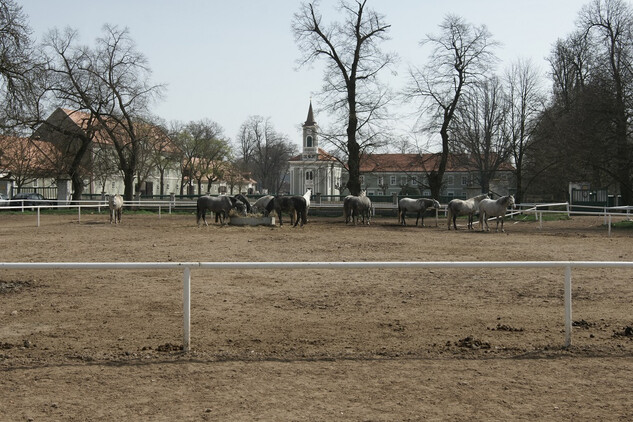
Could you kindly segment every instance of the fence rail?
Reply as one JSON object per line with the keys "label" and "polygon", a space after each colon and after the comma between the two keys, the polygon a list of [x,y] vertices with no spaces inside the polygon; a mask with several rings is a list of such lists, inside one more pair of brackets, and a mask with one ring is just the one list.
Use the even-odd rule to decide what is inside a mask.
{"label": "fence rail", "polygon": [[565,316],[564,320],[565,332],[564,346],[568,348],[571,344],[572,326],[572,268],[633,268],[633,262],[605,261],[463,261],[438,262],[398,261],[393,262],[375,261],[371,262],[126,262],[45,262],[35,263],[13,262],[0,262],[0,270],[44,270],[48,269],[67,270],[82,270],[115,269],[120,270],[143,269],[151,270],[178,269],[183,270],[183,351],[188,352],[191,348],[191,269],[240,270],[303,269],[360,269],[443,268],[558,268],[564,271],[564,298]]}

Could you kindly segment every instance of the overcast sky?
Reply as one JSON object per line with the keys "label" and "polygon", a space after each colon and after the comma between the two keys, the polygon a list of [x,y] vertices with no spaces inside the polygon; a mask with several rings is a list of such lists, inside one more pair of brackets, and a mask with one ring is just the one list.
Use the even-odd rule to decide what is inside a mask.
{"label": "overcast sky", "polygon": [[[41,39],[49,29],[69,26],[78,30],[83,43],[93,45],[105,23],[128,28],[140,51],[148,58],[154,83],[167,83],[168,89],[164,100],[153,108],[154,113],[168,121],[189,121],[207,118],[220,124],[229,138],[235,139],[241,124],[251,115],[269,116],[276,129],[297,143],[301,143],[301,123],[305,121],[311,95],[321,88],[322,72],[318,69],[297,68],[296,60],[301,56],[291,31],[291,21],[300,4],[299,0],[197,0],[110,0],[103,2],[68,0],[21,0],[21,4],[37,39]],[[496,52],[501,60],[499,71],[518,58],[529,58],[545,73],[548,69],[546,59],[555,41],[568,35],[573,29],[578,12],[587,1],[572,0],[369,0],[367,5],[386,16],[386,22],[392,25],[389,42],[384,45],[385,50],[396,52],[400,58],[396,76],[389,75],[391,87],[399,89],[410,65],[422,66],[428,57],[418,44],[428,33],[438,33],[438,26],[448,13],[456,14],[476,25],[485,24],[496,40],[503,44]],[[320,7],[329,23],[338,0],[323,0]],[[327,115],[318,112],[319,104],[314,103],[317,123],[327,122]]]}

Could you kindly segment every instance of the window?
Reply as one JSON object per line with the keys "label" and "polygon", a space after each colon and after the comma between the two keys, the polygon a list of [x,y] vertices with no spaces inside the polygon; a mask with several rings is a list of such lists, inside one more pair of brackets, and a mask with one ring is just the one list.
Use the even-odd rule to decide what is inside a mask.
{"label": "window", "polygon": [[311,171],[306,171],[306,180],[313,180],[313,172]]}
{"label": "window", "polygon": [[365,179],[364,175],[360,175],[359,178],[359,182],[360,180],[361,185],[365,183]]}
{"label": "window", "polygon": [[407,176],[401,176],[401,185],[403,186],[407,185]]}
{"label": "window", "polygon": [[462,186],[467,186],[468,184],[468,176],[465,176],[465,175],[461,177],[461,182]]}
{"label": "window", "polygon": [[390,176],[390,185],[396,185],[397,181],[396,182],[396,177],[397,176],[394,175]]}
{"label": "window", "polygon": [[114,190],[115,188],[115,184],[114,180],[111,184],[112,189]]}
{"label": "window", "polygon": [[416,186],[418,185],[418,181],[417,176],[412,176],[411,179],[411,184],[412,186]]}
{"label": "window", "polygon": [[451,187],[454,183],[454,177],[453,175],[449,175],[447,178],[447,185],[451,185]]}
{"label": "window", "polygon": [[378,184],[379,186],[383,186],[384,184],[384,176],[379,176],[378,179]]}
{"label": "window", "polygon": [[313,145],[313,140],[312,136],[307,136],[306,139],[306,147],[312,147]]}

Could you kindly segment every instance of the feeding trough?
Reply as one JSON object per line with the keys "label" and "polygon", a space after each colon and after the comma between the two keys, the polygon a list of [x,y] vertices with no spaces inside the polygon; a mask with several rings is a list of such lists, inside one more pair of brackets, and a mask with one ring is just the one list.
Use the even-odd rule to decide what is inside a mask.
{"label": "feeding trough", "polygon": [[243,226],[257,226],[261,225],[268,226],[275,226],[275,216],[268,216],[248,215],[246,216],[230,216],[229,223],[230,225]]}

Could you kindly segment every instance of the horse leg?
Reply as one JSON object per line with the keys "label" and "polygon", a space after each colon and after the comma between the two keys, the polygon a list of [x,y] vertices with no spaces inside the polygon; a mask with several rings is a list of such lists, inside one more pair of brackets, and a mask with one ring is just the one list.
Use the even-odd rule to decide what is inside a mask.
{"label": "horse leg", "polygon": [[[293,227],[296,227],[298,225],[300,218],[300,213],[295,210],[297,209],[294,209],[290,215],[295,217],[295,221],[293,225]],[[300,225],[303,226],[303,223]],[[291,223],[292,225],[292,220]]]}

